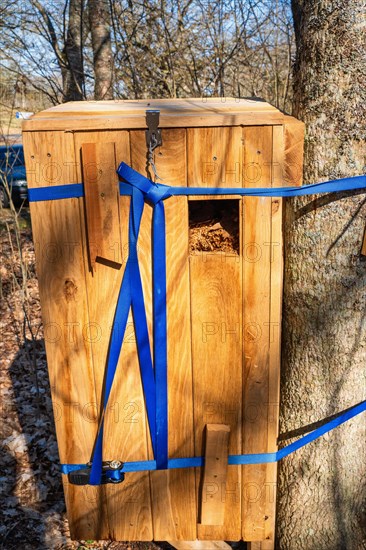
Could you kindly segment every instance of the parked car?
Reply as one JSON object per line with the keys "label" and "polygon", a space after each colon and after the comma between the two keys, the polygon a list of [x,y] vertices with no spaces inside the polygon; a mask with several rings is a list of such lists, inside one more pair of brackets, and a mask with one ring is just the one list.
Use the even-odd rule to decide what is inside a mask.
{"label": "parked car", "polygon": [[23,146],[19,144],[8,146],[0,146],[0,202],[3,207],[9,207],[9,196],[6,187],[8,186],[14,204],[18,205],[24,201],[27,201],[28,197],[26,176],[25,167]]}

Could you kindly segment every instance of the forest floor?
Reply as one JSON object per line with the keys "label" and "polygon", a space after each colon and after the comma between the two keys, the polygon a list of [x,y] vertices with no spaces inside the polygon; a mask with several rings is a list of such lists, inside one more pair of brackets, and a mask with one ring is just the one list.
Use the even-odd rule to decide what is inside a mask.
{"label": "forest floor", "polygon": [[[19,217],[21,247],[26,274],[23,272],[16,241],[13,218],[9,209],[0,210],[0,268],[1,290],[0,313],[0,404],[1,409],[0,442],[0,550],[46,549],[61,550],[101,548],[131,550],[156,550],[165,546],[142,542],[126,543],[86,541],[72,541],[70,537],[59,470],[59,462],[43,338],[38,287],[35,272],[35,262],[28,209],[24,207]],[[23,294],[23,280],[26,284],[28,296],[24,305]]]}
{"label": "forest floor", "polygon": [[[43,337],[40,304],[35,268],[35,259],[28,208],[23,208],[18,215],[18,232],[14,220],[14,216],[9,209],[0,209],[0,279],[1,283],[0,306],[0,412],[1,416],[0,435],[0,550],[42,550],[46,549],[59,550],[109,549],[120,550],[155,550],[173,548],[166,543],[94,541],[71,541],[59,469],[59,461]],[[245,549],[245,543],[232,544],[232,548]]]}

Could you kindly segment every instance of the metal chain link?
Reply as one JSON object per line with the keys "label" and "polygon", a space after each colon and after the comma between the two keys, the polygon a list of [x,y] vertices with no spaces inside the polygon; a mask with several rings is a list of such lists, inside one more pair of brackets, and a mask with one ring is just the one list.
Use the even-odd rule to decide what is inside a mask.
{"label": "metal chain link", "polygon": [[148,149],[147,160],[147,168],[148,170],[150,165],[155,177],[155,179],[164,180],[158,175],[157,170],[154,161],[154,154],[153,156],[154,151],[158,145],[158,142],[154,133],[151,136],[151,137]]}

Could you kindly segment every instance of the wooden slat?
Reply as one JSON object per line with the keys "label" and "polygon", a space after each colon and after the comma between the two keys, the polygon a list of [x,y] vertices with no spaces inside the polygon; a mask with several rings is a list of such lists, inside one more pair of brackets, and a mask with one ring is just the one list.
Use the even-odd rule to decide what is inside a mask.
{"label": "wooden slat", "polygon": [[232,546],[223,541],[203,541],[199,540],[189,541],[174,541],[168,540],[169,544],[177,550],[230,550]]}
{"label": "wooden slat", "polygon": [[[116,459],[124,461],[147,460],[147,428],[144,410],[144,401],[131,314],[108,406],[105,426],[104,447],[104,459]],[[97,394],[96,402],[100,408],[104,374],[115,308],[128,252],[127,243],[129,206],[130,198],[121,196],[120,203],[122,246],[123,254],[121,267],[117,264],[110,265],[99,263],[95,272],[87,271],[87,289],[93,356]],[[116,485],[109,484],[103,487],[106,494],[109,519],[109,529],[108,538],[119,540],[151,540],[153,537],[149,477],[147,472],[127,474],[123,483]],[[115,132],[74,133],[76,157],[80,167],[81,149],[85,143],[95,143],[103,149],[104,143],[115,143],[115,157],[109,171],[113,183],[115,169],[121,161],[130,162],[129,139],[129,132]],[[91,531],[87,538],[96,538]],[[93,407],[91,406],[90,415],[93,419]]]}
{"label": "wooden slat", "polygon": [[91,115],[116,115],[124,113],[137,114],[144,114],[146,109],[160,109],[162,113],[177,113],[182,114],[196,112],[203,114],[210,112],[214,113],[219,112],[261,111],[268,112],[275,112],[278,110],[268,103],[261,100],[252,100],[241,98],[232,98],[228,97],[222,98],[181,98],[149,99],[127,100],[112,100],[76,101],[64,103],[47,109],[34,115],[34,118],[46,117],[52,114],[58,114],[62,116],[75,116],[75,114],[80,113]]}
{"label": "wooden slat", "polygon": [[[274,452],[278,450],[277,443],[279,416],[280,382],[281,350],[282,295],[283,277],[283,237],[282,233],[283,211],[282,199],[272,197],[270,264],[271,273],[270,306],[269,360],[268,413],[268,439],[267,452]],[[265,499],[265,524],[264,537],[266,544],[274,547],[276,515],[277,463],[267,465],[266,470]],[[273,167],[284,167],[284,130],[282,126],[273,126]],[[281,186],[281,171],[274,168],[272,172],[272,186]]]}
{"label": "wooden slat", "polygon": [[226,487],[227,479],[230,426],[219,424],[207,424],[205,436],[205,461],[201,491],[201,504],[200,523],[203,525],[223,525],[224,521],[225,503],[221,493],[222,487]]}
{"label": "wooden slat", "polygon": [[[244,352],[245,356],[243,398],[244,411],[243,420],[243,452],[248,454],[267,452],[268,424],[270,312],[270,295],[271,275],[270,270],[271,214],[272,204],[270,198],[244,197],[243,250],[244,271],[243,276],[244,298]],[[247,541],[257,541],[265,538],[266,486],[267,466],[262,464],[243,466],[243,496],[242,519],[243,539]],[[272,146],[272,128],[260,128],[248,127],[243,129],[245,153],[245,166],[252,168],[245,171],[245,187],[257,187],[266,186],[271,180]]]}
{"label": "wooden slat", "polygon": [[[188,457],[194,455],[194,443],[191,352],[190,343],[189,273],[188,268],[188,212],[187,199],[183,197],[173,197],[165,201],[166,218],[167,256],[167,288],[168,348],[169,457]],[[197,537],[196,517],[195,477],[193,469],[154,472],[150,474],[151,478],[152,498],[155,540],[180,539],[185,540]],[[155,152],[155,160],[158,174],[163,178],[162,183],[178,186],[186,186],[186,130],[162,130],[163,145]],[[143,239],[139,244],[145,299],[151,303],[151,278],[150,267],[151,259],[141,252],[149,246],[146,240],[151,241],[151,224],[141,227]],[[131,132],[132,167],[146,175],[146,144],[144,131]],[[152,454],[150,447],[150,459]]]}
{"label": "wooden slat", "polygon": [[366,226],[365,228],[363,240],[361,251],[361,255],[366,256]]}
{"label": "wooden slat", "polygon": [[147,109],[157,109],[161,110],[160,123],[160,128],[239,126],[245,124],[256,125],[281,124],[285,116],[272,106],[262,101],[228,98],[192,98],[188,99],[179,99],[122,101],[72,102],[54,107],[41,112],[23,122],[22,127],[23,131],[52,130],[89,130],[146,128],[145,114]]}
{"label": "wooden slat", "polygon": [[22,131],[55,130],[63,130],[67,131],[78,130],[129,129],[146,128],[146,118],[145,114],[147,109],[157,109],[161,110],[160,121],[160,128],[166,128],[213,127],[251,125],[262,125],[283,124],[284,115],[272,106],[262,101],[226,98],[224,102],[220,99],[206,100],[200,98],[185,100],[142,100],[138,102],[123,101],[119,102],[80,102],[70,103],[51,108],[35,115],[22,123]]}
{"label": "wooden slat", "polygon": [[256,542],[248,542],[247,545],[247,550],[274,550],[274,542],[272,541],[258,541]]}
{"label": "wooden slat", "polygon": [[[241,419],[241,338],[242,318],[239,308],[232,308],[233,304],[241,305],[241,265],[233,255],[223,258],[219,256],[190,256],[192,327],[193,372],[195,433],[195,454],[200,456],[203,452],[203,431],[206,423],[226,423],[230,425],[231,432],[229,454],[239,454],[241,447],[240,423]],[[223,526],[212,526],[198,525],[198,538],[204,540],[240,540],[240,468],[229,468],[226,486],[221,488],[222,497],[225,501],[225,521]],[[197,470],[197,487],[202,472]]]}
{"label": "wooden slat", "polygon": [[[84,332],[90,321],[87,306],[87,297],[85,263],[80,207],[81,199],[66,199],[58,201],[39,202],[30,204],[39,285],[48,365],[60,459],[61,463],[86,463],[90,458],[96,433],[96,424],[87,421],[85,408],[96,400],[93,368],[90,343]],[[28,183],[30,188],[78,182],[72,135],[39,133],[23,135]],[[66,503],[71,534],[73,538],[88,538],[91,532],[95,538],[107,538],[109,531],[104,492],[102,488],[80,487],[68,484],[67,477],[63,476]]]}
{"label": "wooden slat", "polygon": [[120,267],[122,260],[119,209],[119,192],[118,177],[115,170],[116,163],[114,143],[103,143],[83,143],[82,148],[82,174],[84,185],[88,251],[89,258],[92,269],[96,268],[96,260],[117,263]]}
{"label": "wooden slat", "polygon": [[195,160],[188,163],[188,176],[189,186],[193,187],[197,186],[202,187],[242,187],[243,165],[242,129],[233,127],[231,128],[218,128],[188,129],[188,158]]}
{"label": "wooden slat", "polygon": [[[190,257],[193,379],[195,436],[195,454],[201,456],[203,452],[203,430],[207,423],[229,424],[231,430],[229,450],[230,454],[237,454],[241,453],[242,363],[242,312],[240,306],[242,302],[242,265],[238,255],[201,253]],[[226,158],[240,159],[242,148],[241,134],[236,133],[236,129],[224,130],[224,137],[215,129],[188,129],[188,181],[190,186],[207,186],[213,183],[204,181],[205,173],[202,169],[202,164],[211,162],[214,153],[222,164]],[[198,524],[198,538],[204,540],[240,540],[240,518],[241,514],[240,487],[241,479],[240,468],[229,468],[226,486],[222,488],[222,497],[225,501],[225,520],[223,526],[210,526]],[[235,183],[235,175],[225,174],[226,168],[222,168],[219,175],[212,176],[217,185],[222,185],[222,177],[230,185]],[[212,139],[219,139],[217,149],[212,144]],[[197,491],[201,473],[198,469],[197,474]]]}
{"label": "wooden slat", "polygon": [[284,122],[285,154],[283,176],[283,181],[282,185],[297,186],[302,184],[303,170],[304,140],[305,127],[304,123],[290,116],[284,116]]}

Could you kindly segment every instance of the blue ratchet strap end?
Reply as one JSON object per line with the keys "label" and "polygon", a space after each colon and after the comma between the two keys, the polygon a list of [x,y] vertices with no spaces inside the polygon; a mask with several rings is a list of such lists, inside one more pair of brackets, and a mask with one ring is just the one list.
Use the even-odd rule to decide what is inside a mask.
{"label": "blue ratchet strap end", "polygon": [[92,479],[91,472],[91,463],[80,465],[76,468],[63,468],[61,473],[67,473],[69,482],[75,485],[83,486],[84,485],[99,485],[109,483],[120,483],[124,480],[123,463],[114,459],[113,461],[103,462],[102,465],[100,479],[98,475],[98,483],[96,479]]}

